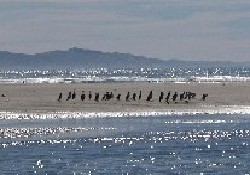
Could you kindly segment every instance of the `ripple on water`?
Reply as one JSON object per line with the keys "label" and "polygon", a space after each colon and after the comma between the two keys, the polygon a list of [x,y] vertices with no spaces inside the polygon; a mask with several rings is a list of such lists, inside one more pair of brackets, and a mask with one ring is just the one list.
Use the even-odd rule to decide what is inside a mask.
{"label": "ripple on water", "polygon": [[242,115],[200,115],[198,116],[153,117],[138,118],[96,119],[55,120],[51,121],[42,120],[32,121],[32,127],[26,127],[30,124],[20,122],[17,128],[16,122],[12,126],[9,122],[7,127],[0,128],[0,168],[3,174],[94,174],[186,174],[250,174],[250,134],[249,129],[250,117]]}

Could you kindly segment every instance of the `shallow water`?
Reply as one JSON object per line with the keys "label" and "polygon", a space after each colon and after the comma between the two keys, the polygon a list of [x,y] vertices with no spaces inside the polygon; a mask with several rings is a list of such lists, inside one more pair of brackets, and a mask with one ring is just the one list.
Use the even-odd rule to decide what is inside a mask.
{"label": "shallow water", "polygon": [[185,115],[136,117],[120,118],[96,118],[82,119],[10,120],[1,120],[0,125],[0,166],[1,174],[197,174],[201,175],[210,174],[250,174],[250,115],[226,115]]}

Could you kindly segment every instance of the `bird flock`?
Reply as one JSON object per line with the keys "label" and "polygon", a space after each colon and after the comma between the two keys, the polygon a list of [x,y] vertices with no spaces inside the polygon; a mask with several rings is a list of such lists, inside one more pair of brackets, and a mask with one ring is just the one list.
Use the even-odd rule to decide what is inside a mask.
{"label": "bird flock", "polygon": [[[164,92],[161,92],[158,98],[158,102],[162,103],[163,102],[170,103],[170,101],[173,101],[174,103],[178,103],[178,98],[180,102],[181,101],[188,103],[191,100],[196,98],[197,94],[192,92],[184,92],[180,93],[176,92],[172,93],[172,95],[170,91],[165,96]],[[95,102],[104,101],[111,101],[109,100],[114,99],[117,101],[121,101],[122,99],[122,95],[123,94],[119,93],[115,96],[116,95],[112,92],[107,92],[102,95],[101,97],[99,92],[92,93],[92,90],[87,93],[84,91],[81,92],[80,99],[82,101],[89,101],[94,100]],[[125,99],[126,102],[139,100],[143,100],[142,97],[142,91],[140,91],[139,94],[127,92]],[[72,100],[76,99],[76,94],[75,89],[73,92],[69,92],[67,96],[66,101]],[[147,102],[152,102],[153,96],[153,91],[150,91],[145,100]],[[59,95],[57,99],[58,103],[63,101],[63,94],[59,92]],[[202,94],[202,96],[201,100],[204,101],[208,96],[208,94]]]}

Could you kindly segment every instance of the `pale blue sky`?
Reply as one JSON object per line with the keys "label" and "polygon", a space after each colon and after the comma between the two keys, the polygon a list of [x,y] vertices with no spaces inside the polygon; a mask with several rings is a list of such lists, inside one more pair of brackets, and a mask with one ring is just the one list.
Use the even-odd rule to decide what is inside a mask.
{"label": "pale blue sky", "polygon": [[0,0],[0,50],[4,50],[16,52],[33,53],[54,50],[63,50],[74,46],[96,50],[116,52],[128,52],[137,55],[167,59],[177,58],[185,60],[221,60],[244,61],[250,61],[250,0]]}

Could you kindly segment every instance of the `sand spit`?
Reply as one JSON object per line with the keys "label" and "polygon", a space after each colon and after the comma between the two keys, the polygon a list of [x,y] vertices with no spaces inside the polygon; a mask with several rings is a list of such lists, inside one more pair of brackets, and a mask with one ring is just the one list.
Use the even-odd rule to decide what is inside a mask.
{"label": "sand spit", "polygon": [[[70,84],[62,83],[22,84],[0,84],[0,94],[4,94],[4,97],[0,97],[0,119],[35,119],[58,118],[78,118],[101,117],[120,117],[133,116],[162,115],[185,114],[213,114],[217,113],[224,114],[250,114],[250,83],[245,82],[243,83],[149,83],[145,82],[143,83],[72,83]],[[171,98],[169,104],[165,102],[159,103],[158,100],[161,92],[164,92],[164,98],[170,90],[172,96],[176,92],[180,93],[192,91],[198,95],[187,103],[178,99],[176,104]],[[94,96],[94,93],[99,92],[101,98],[105,92],[113,92],[115,97],[120,93],[122,99],[118,102],[115,98],[108,101],[102,101],[96,102],[92,99],[87,99],[82,102],[80,97],[83,90],[87,96],[90,90]],[[135,102],[131,98],[127,102],[125,98],[128,92],[137,94]],[[69,92],[75,92],[77,97],[73,100],[66,101]],[[146,98],[151,90],[154,93],[151,102],[147,102]],[[204,101],[200,100],[205,92],[210,96]],[[60,92],[63,94],[61,102],[56,101]],[[141,90],[142,97],[139,101],[138,95]]]}

